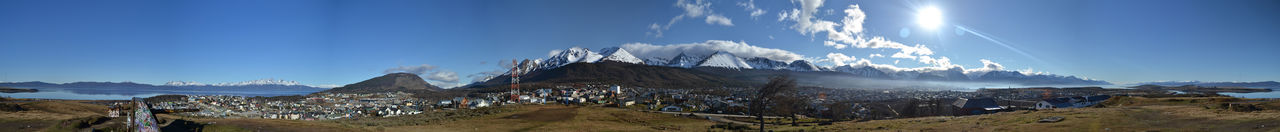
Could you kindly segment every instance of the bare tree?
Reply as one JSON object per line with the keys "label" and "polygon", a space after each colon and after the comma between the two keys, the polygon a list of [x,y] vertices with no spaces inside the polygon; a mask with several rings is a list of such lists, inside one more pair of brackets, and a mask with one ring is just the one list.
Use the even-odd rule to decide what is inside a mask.
{"label": "bare tree", "polygon": [[775,114],[784,116],[790,118],[792,126],[798,126],[797,119],[798,121],[798,116],[795,116],[803,112],[804,112],[808,104],[806,101],[810,99],[806,96],[800,96],[797,90],[786,90],[784,91],[780,91],[780,93],[774,95],[772,100],[773,104],[773,109]]}
{"label": "bare tree", "polygon": [[846,118],[850,116],[853,111],[852,106],[852,102],[848,101],[840,101],[828,104],[827,105],[828,110],[824,111],[824,115],[829,116],[827,117],[831,119],[830,122],[838,121]]}
{"label": "bare tree", "polygon": [[796,82],[788,76],[784,75],[772,77],[768,83],[758,89],[756,93],[755,100],[751,104],[751,108],[753,112],[757,117],[759,126],[759,130],[763,132],[765,124],[764,118],[764,114],[770,112],[765,112],[769,104],[778,98],[779,93],[782,93],[792,91],[796,89]]}

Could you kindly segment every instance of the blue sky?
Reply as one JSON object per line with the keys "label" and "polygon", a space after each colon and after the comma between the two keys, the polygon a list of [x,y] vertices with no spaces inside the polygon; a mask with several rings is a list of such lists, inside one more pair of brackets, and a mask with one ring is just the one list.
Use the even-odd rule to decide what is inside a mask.
{"label": "blue sky", "polygon": [[[0,81],[42,81],[58,83],[80,81],[129,81],[161,85],[167,81],[232,82],[266,78],[292,80],[311,85],[343,85],[378,76],[392,68],[429,66],[421,72],[435,85],[458,85],[471,82],[478,73],[500,70],[499,60],[545,58],[550,51],[575,46],[596,49],[634,43],[657,45],[696,44],[712,40],[725,40],[771,49],[780,49],[826,65],[865,63],[905,68],[957,66],[973,70],[996,63],[1004,70],[1025,70],[1086,77],[1120,83],[1169,80],[1240,81],[1280,80],[1280,43],[1280,15],[1280,2],[1260,0],[1228,1],[1156,0],[1142,1],[1026,1],[1004,0],[949,1],[717,1],[587,1],[328,1],[318,0],[230,1],[136,0],[114,1],[61,1],[7,0],[0,3]],[[942,12],[942,26],[931,30],[917,24],[918,12],[930,6]],[[844,19],[850,17],[853,4],[864,18],[857,31],[846,31]],[[866,46],[874,42],[894,42],[907,47]],[[822,3],[803,17],[790,18],[817,3]],[[839,24],[829,27],[800,24],[804,21]],[[831,33],[846,33],[847,39],[832,37]],[[906,53],[900,58],[891,57],[896,53]],[[932,53],[918,52],[922,47]]]}

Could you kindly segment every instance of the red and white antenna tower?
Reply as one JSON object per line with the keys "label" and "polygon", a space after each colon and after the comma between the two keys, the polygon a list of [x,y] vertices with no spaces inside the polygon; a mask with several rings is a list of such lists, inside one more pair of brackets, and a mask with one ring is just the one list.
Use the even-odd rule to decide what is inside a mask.
{"label": "red and white antenna tower", "polygon": [[519,91],[519,71],[517,71],[521,65],[517,63],[517,61],[513,59],[512,62],[513,65],[510,76],[511,76],[511,89],[510,100],[514,102],[519,102],[519,95],[518,97]]}

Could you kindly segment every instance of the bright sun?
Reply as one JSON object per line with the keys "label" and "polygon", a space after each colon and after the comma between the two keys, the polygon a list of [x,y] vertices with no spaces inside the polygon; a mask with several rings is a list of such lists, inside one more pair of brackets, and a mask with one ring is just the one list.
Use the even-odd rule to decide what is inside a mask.
{"label": "bright sun", "polygon": [[943,16],[942,11],[934,7],[925,7],[918,11],[916,18],[916,22],[922,27],[929,29],[935,29],[943,24]]}

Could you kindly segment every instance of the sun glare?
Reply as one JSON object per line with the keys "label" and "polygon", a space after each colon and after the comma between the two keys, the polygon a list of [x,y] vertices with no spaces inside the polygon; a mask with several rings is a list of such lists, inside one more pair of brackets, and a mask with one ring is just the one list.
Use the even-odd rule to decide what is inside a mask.
{"label": "sun glare", "polygon": [[918,11],[916,18],[916,22],[922,27],[926,29],[935,29],[943,24],[943,16],[942,11],[937,8],[933,7],[925,7]]}

